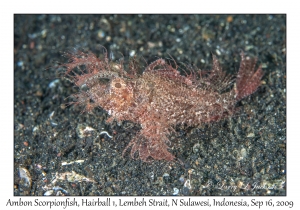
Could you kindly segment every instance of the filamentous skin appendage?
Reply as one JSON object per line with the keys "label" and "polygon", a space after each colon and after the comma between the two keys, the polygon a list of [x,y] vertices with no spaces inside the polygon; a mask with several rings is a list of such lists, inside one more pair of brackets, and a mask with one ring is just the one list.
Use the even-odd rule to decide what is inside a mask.
{"label": "filamentous skin appendage", "polygon": [[203,71],[192,68],[186,69],[186,75],[181,75],[177,69],[177,64],[172,65],[164,59],[159,59],[153,62],[141,71],[132,59],[125,71],[123,63],[111,62],[105,54],[101,59],[90,52],[76,51],[65,53],[70,62],[60,65],[66,68],[65,76],[70,78],[73,83],[78,87],[79,92],[73,95],[76,99],[74,104],[83,104],[86,111],[90,112],[96,107],[100,107],[107,111],[110,117],[106,122],[110,123],[115,120],[119,122],[126,120],[141,124],[141,129],[125,148],[123,154],[129,149],[132,158],[138,157],[145,162],[152,159],[173,161],[174,157],[169,150],[169,137],[177,124],[195,127],[200,126],[204,123],[208,123],[232,116],[236,110],[235,106],[237,102],[255,92],[260,85],[263,74],[261,66],[256,69],[256,59],[245,57],[244,53],[241,53],[241,61],[239,70],[236,76],[226,74],[221,68],[216,56],[213,56],[212,71]]}

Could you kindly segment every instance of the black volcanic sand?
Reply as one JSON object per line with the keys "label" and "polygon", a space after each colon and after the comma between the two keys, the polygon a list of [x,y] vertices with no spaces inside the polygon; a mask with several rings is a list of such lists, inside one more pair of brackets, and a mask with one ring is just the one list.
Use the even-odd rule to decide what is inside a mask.
{"label": "black volcanic sand", "polygon": [[[286,195],[286,15],[14,15],[14,195],[186,195]],[[62,77],[63,69],[49,67],[68,61],[60,53],[74,48],[90,50],[98,55],[104,52],[100,45],[105,47],[113,59],[122,59],[126,60],[135,55],[150,62],[160,57],[167,58],[173,57],[177,63],[192,64],[202,69],[210,69],[212,62],[212,53],[218,57],[224,70],[235,74],[239,67],[241,50],[250,56],[256,56],[264,71],[263,83],[257,92],[237,104],[241,109],[235,117],[199,127],[183,128],[178,127],[176,133],[171,136],[171,151],[177,158],[174,162],[156,161],[149,163],[131,159],[128,152],[122,158],[122,151],[132,138],[140,129],[139,125],[125,121],[119,125],[115,122],[110,125],[104,124],[109,115],[99,107],[92,114],[82,113],[82,107],[65,105],[73,99],[67,97],[77,91],[73,84]],[[82,137],[82,130],[87,127],[95,130]],[[114,138],[110,138],[105,133],[100,135],[100,131],[106,131]]]}

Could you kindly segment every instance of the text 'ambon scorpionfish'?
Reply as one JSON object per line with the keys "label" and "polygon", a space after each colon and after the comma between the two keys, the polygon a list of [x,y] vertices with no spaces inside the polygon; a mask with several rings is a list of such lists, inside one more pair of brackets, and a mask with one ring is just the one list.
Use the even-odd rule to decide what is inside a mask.
{"label": "text 'ambon scorpionfish'", "polygon": [[148,161],[151,157],[156,160],[173,160],[174,156],[168,150],[170,143],[168,138],[175,129],[175,125],[198,126],[204,123],[216,121],[234,114],[236,103],[245,97],[255,92],[261,83],[263,73],[260,65],[256,71],[256,59],[250,59],[241,52],[241,61],[239,70],[235,78],[231,75],[226,74],[221,68],[217,58],[213,55],[213,65],[211,71],[202,71],[188,66],[189,74],[181,75],[177,69],[176,63],[172,65],[164,59],[158,59],[149,65],[140,73],[141,69],[136,64],[135,60],[130,61],[126,71],[122,62],[117,63],[109,60],[105,54],[101,59],[90,52],[76,51],[71,53],[64,53],[69,59],[69,63],[60,65],[67,68],[66,74],[76,86],[80,89],[79,93],[72,95],[76,97],[76,104],[85,104],[85,110],[90,112],[96,107],[101,107],[109,113],[110,117],[106,122],[110,123],[115,120],[119,122],[126,120],[141,124],[141,129],[125,148],[123,154],[131,147],[131,157],[134,158],[138,155],[141,160]]}

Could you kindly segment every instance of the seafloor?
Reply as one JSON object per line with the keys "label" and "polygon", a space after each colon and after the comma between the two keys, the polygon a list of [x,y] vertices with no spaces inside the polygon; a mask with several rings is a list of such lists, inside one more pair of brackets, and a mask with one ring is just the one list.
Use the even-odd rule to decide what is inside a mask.
{"label": "seafloor", "polygon": [[[177,195],[286,195],[286,15],[14,15],[14,195]],[[202,69],[210,69],[212,61],[212,53],[218,57],[224,69],[231,73],[238,72],[241,51],[250,56],[257,56],[265,72],[261,86],[258,91],[238,104],[241,108],[237,116],[200,127],[194,127],[183,129],[178,128],[177,133],[171,136],[171,152],[177,157],[175,161],[155,161],[148,163],[132,159],[127,152],[122,158],[122,151],[139,129],[139,125],[129,122],[109,125],[105,124],[108,114],[99,107],[92,114],[82,113],[82,107],[66,106],[70,100],[69,96],[77,91],[69,81],[63,78],[61,69],[49,68],[67,60],[60,53],[74,48],[90,50],[99,55],[102,51],[101,45],[107,49],[111,57],[116,59],[124,57],[125,60],[135,55],[150,62],[158,57],[167,58],[171,56],[179,63],[194,64]],[[91,130],[90,135],[83,135],[82,130],[87,127]],[[111,138],[107,135],[101,131],[107,131]]]}

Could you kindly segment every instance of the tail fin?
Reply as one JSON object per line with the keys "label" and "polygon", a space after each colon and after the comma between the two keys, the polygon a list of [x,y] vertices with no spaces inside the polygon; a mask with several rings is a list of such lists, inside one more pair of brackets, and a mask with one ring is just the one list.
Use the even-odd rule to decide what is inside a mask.
{"label": "tail fin", "polygon": [[263,75],[261,64],[255,72],[255,67],[257,59],[256,58],[254,59],[246,58],[243,52],[241,54],[241,61],[239,71],[237,76],[236,85],[236,100],[238,101],[244,98],[245,97],[250,95],[255,92],[260,85],[261,83],[261,79]]}

